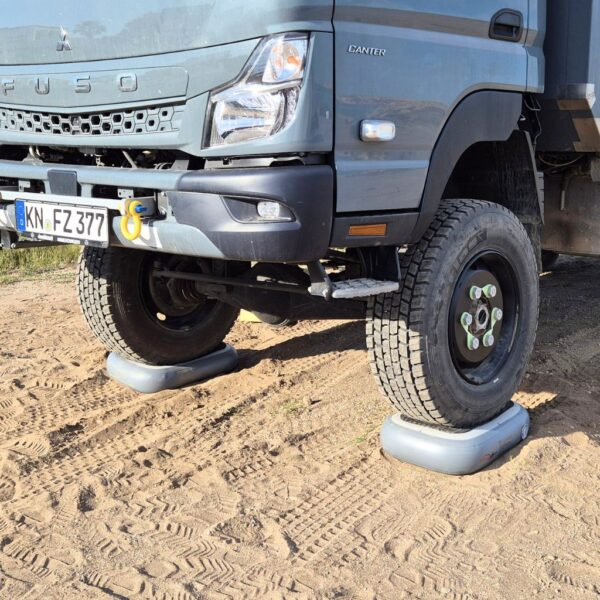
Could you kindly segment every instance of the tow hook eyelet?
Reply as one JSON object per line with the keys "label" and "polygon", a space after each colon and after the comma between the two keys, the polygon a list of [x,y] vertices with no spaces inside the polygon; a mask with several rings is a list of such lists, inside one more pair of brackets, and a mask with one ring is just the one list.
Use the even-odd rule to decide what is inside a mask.
{"label": "tow hook eyelet", "polygon": [[[140,237],[142,230],[142,216],[147,210],[145,206],[139,201],[131,201],[127,204],[126,213],[121,219],[120,226],[121,233],[126,240],[130,241],[134,241]],[[129,225],[130,219],[133,220],[133,230],[131,230]]]}

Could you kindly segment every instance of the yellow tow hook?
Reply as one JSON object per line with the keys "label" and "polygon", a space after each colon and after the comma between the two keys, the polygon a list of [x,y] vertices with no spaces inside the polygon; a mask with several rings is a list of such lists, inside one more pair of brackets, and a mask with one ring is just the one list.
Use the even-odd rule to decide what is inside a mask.
{"label": "yellow tow hook", "polygon": [[[120,227],[121,233],[126,240],[133,241],[140,237],[142,230],[142,214],[146,212],[146,207],[139,201],[129,201],[126,205],[125,215],[121,218]],[[131,218],[133,221],[133,230],[131,232],[129,222]]]}

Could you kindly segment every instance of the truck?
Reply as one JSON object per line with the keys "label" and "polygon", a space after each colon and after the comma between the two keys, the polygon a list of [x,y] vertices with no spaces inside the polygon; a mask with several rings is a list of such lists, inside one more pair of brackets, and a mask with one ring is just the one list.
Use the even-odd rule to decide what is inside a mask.
{"label": "truck", "polygon": [[364,319],[371,368],[385,397],[406,418],[439,427],[464,429],[483,423],[504,411],[523,378],[537,333],[540,269],[551,269],[559,254],[600,255],[600,110],[594,89],[600,74],[600,3],[593,0],[260,0],[121,0],[118,5],[99,0],[22,0],[4,11],[0,34],[0,230],[3,250],[66,243],[83,245],[76,278],[79,302],[91,331],[110,351],[149,365],[177,364],[204,356],[220,346],[244,308],[274,327],[306,319]]}

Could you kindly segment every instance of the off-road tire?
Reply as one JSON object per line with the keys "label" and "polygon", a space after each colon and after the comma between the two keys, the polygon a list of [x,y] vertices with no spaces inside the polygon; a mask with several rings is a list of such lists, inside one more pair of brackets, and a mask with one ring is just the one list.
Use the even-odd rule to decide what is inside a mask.
{"label": "off-road tire", "polygon": [[[538,320],[538,270],[534,250],[525,230],[514,214],[502,206],[489,202],[470,200],[443,201],[431,225],[419,243],[409,248],[401,260],[403,277],[400,291],[376,297],[369,302],[367,325],[367,344],[372,370],[382,391],[396,410],[406,417],[424,423],[453,428],[469,428],[486,422],[498,415],[508,406],[521,381],[534,344]],[[506,345],[506,363],[492,380],[482,385],[474,385],[462,377],[453,359],[450,347],[450,305],[456,286],[467,264],[482,252],[501,252],[516,273],[520,314],[514,321],[515,334],[510,345]]]}
{"label": "off-road tire", "polygon": [[268,326],[268,327],[276,330],[290,328],[296,326],[298,323],[298,321],[290,319],[283,319],[272,315],[255,312],[251,313],[263,324]]}
{"label": "off-road tire", "polygon": [[141,290],[140,274],[143,262],[149,258],[149,252],[112,247],[104,249],[88,247],[83,250],[78,263],[77,286],[79,302],[86,321],[95,337],[110,351],[135,361],[153,365],[164,365],[184,363],[207,354],[219,347],[239,316],[239,309],[215,300],[205,318],[187,330],[173,331],[162,326],[145,308]]}

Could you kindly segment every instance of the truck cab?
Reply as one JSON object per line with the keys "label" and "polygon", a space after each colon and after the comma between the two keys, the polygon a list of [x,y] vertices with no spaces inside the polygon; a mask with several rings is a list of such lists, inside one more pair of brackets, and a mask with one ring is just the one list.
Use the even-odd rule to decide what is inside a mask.
{"label": "truck cab", "polygon": [[[589,88],[577,87],[562,97],[571,66],[558,67],[559,56],[543,47],[547,28],[553,45],[565,32],[561,12],[570,10],[567,2],[536,0],[442,2],[438,0],[161,0],[121,0],[117,9],[99,1],[60,0],[53,8],[38,0],[22,0],[2,21],[0,40],[0,224],[4,250],[44,243],[82,244],[77,283],[81,307],[92,332],[109,350],[154,366],[184,362],[211,352],[221,344],[243,308],[274,326],[305,319],[365,319],[369,358],[383,393],[404,416],[445,427],[470,427],[496,416],[507,406],[522,377],[535,340],[538,309],[538,274],[542,264],[562,252],[595,253],[597,240],[570,245],[555,226],[565,197],[565,167],[586,174],[600,137],[589,122],[572,127],[578,110],[594,111]],[[545,211],[544,180],[550,178],[551,217]],[[548,95],[546,76],[554,82]]]}

